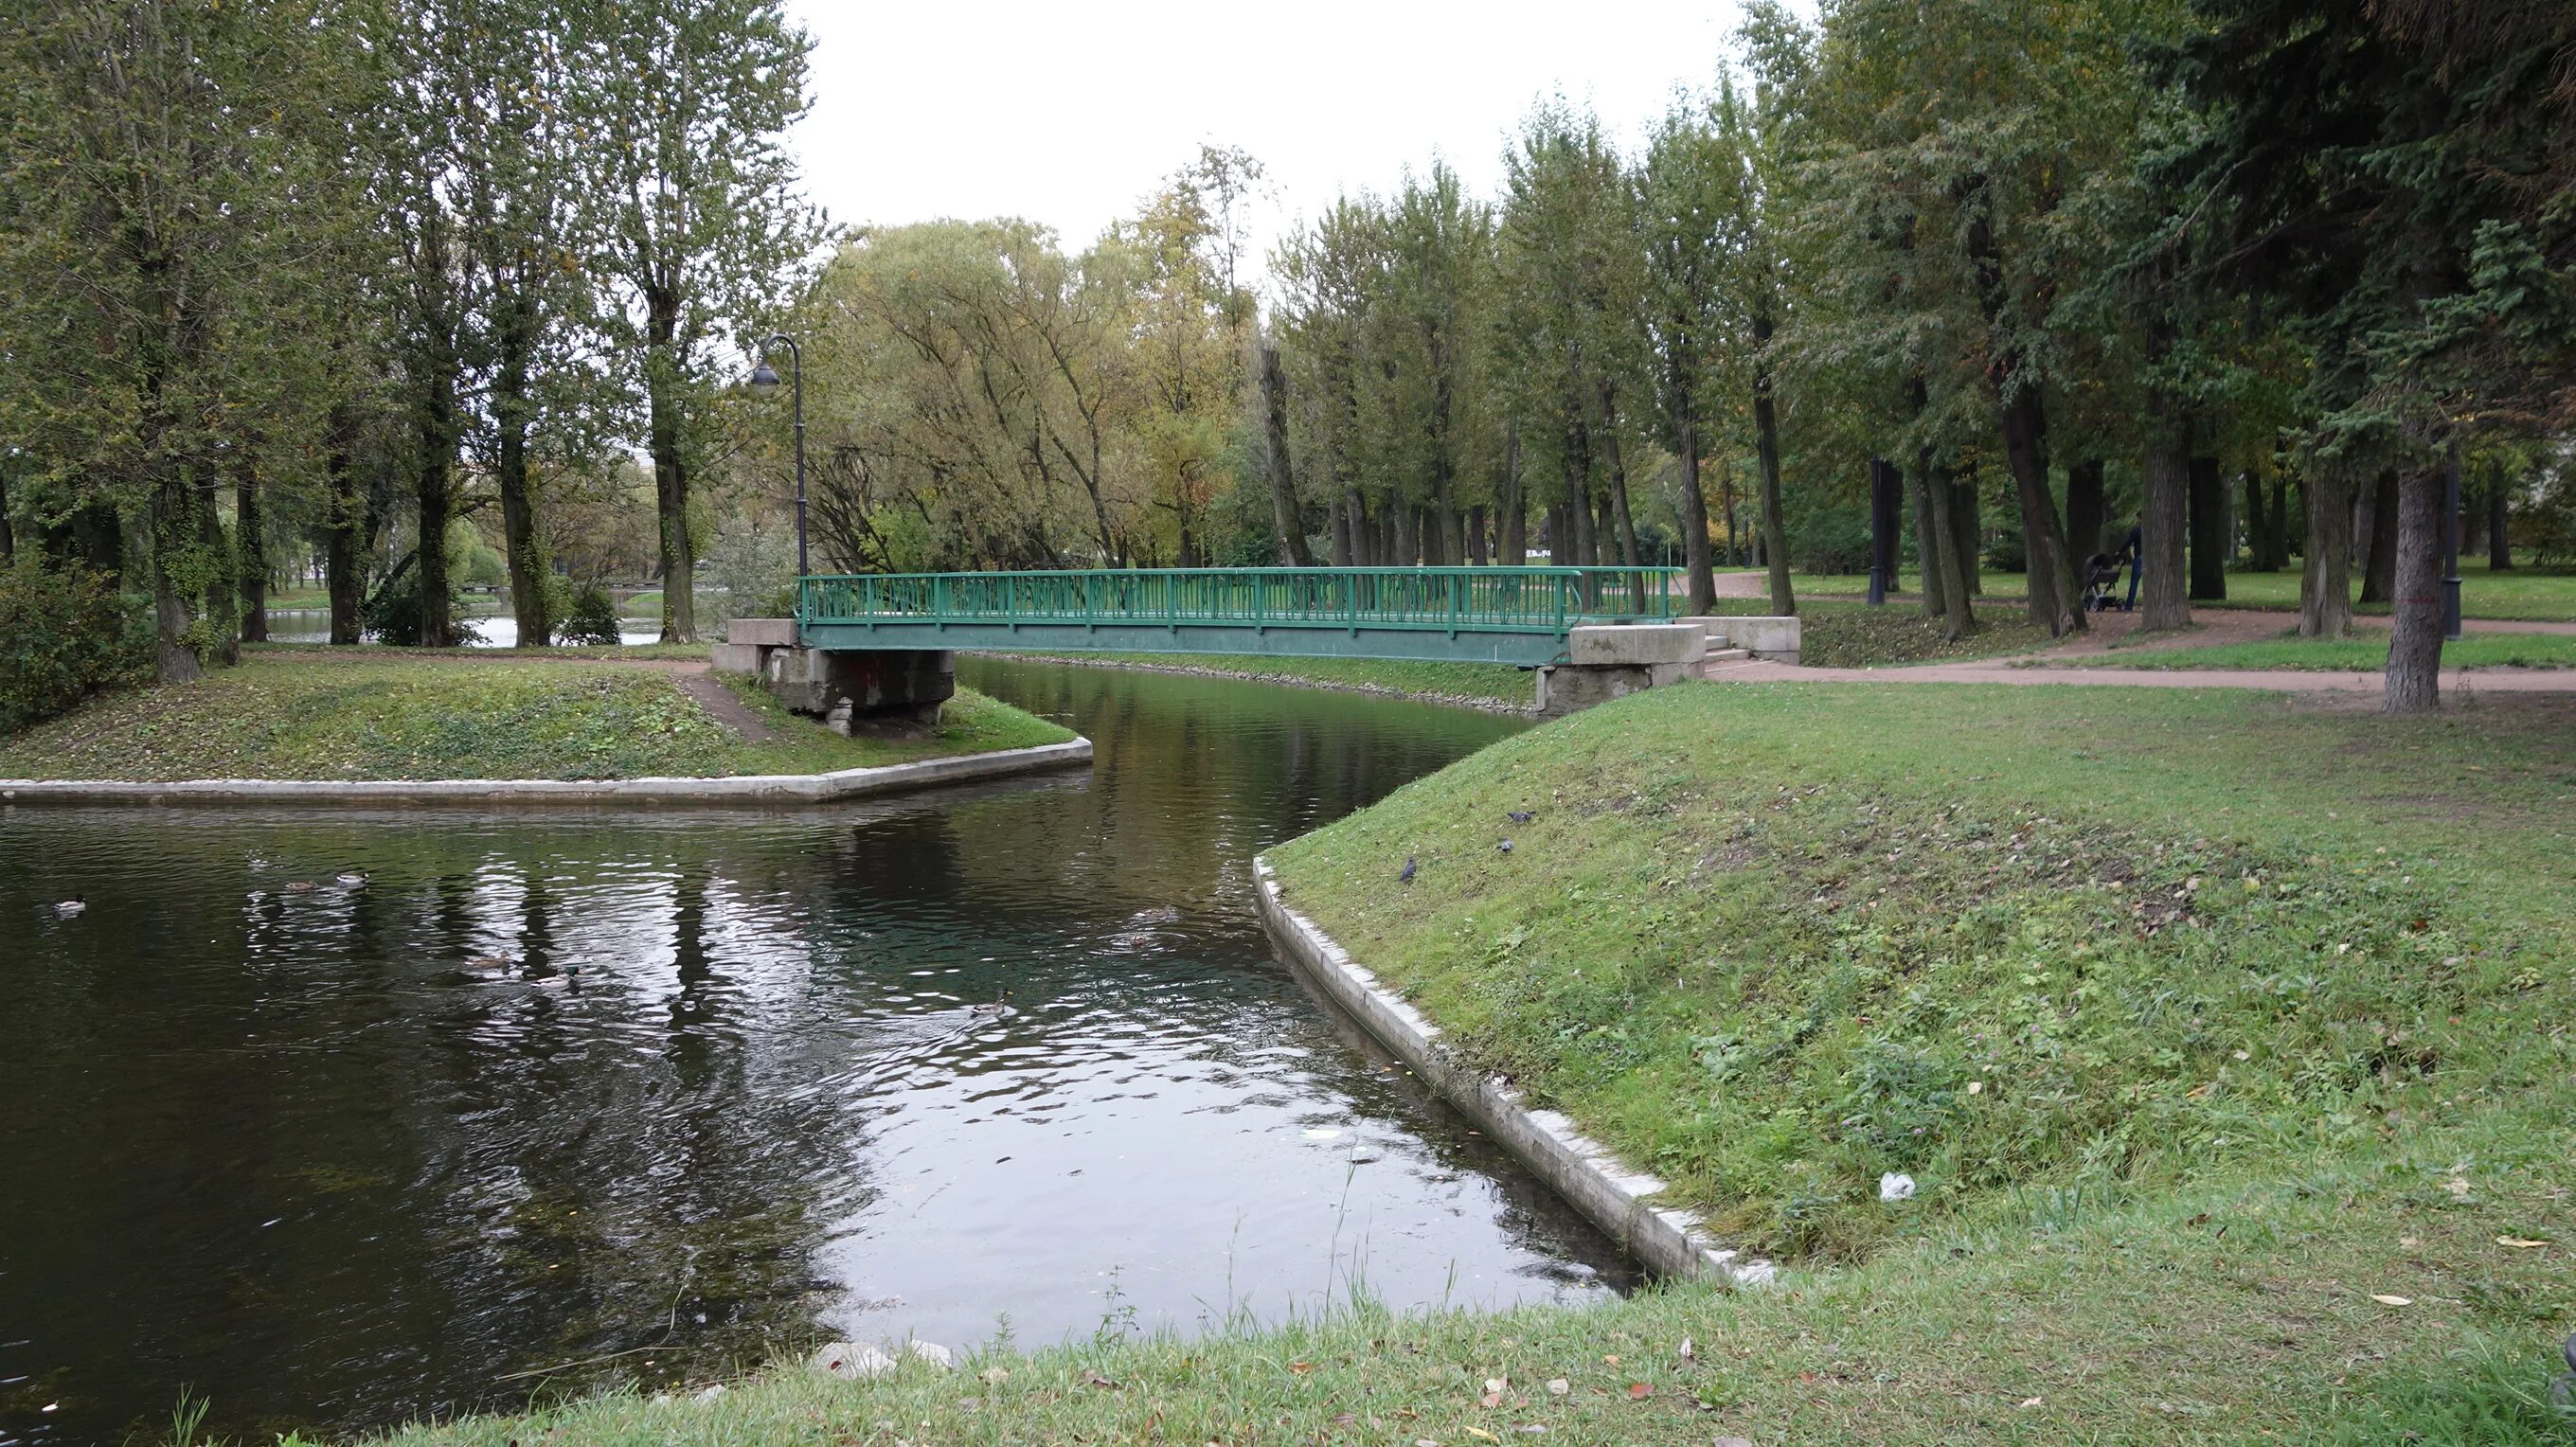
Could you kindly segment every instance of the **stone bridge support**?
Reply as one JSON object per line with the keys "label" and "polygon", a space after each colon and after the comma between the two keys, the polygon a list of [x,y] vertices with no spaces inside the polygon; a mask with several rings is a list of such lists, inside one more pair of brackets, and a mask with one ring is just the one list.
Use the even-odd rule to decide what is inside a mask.
{"label": "stone bridge support", "polygon": [[899,717],[935,724],[955,688],[955,652],[948,650],[906,649],[819,649],[799,645],[793,619],[743,619],[732,622],[726,643],[717,646],[713,664],[718,670],[753,674],[792,711],[820,717],[845,734],[857,719]]}
{"label": "stone bridge support", "polygon": [[1672,684],[1686,677],[1707,651],[1707,630],[1701,623],[1576,626],[1569,632],[1568,662],[1540,668],[1536,710],[1544,717],[1557,717],[1604,703],[1638,690]]}

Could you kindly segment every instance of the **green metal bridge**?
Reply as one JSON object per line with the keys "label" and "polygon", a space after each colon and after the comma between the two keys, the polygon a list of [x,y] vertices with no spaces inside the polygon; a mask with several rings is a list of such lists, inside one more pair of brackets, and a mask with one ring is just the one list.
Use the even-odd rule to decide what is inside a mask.
{"label": "green metal bridge", "polygon": [[1578,624],[1669,621],[1676,609],[1671,568],[1425,567],[1421,568],[1258,568],[808,576],[798,579],[797,624],[804,646],[832,650],[940,650],[1191,653],[1493,662],[1532,666],[1566,661],[1569,631]]}

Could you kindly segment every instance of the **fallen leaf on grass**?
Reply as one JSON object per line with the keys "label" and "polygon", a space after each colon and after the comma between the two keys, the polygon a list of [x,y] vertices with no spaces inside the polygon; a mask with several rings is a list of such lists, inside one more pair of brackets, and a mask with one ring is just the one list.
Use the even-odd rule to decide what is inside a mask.
{"label": "fallen leaf on grass", "polygon": [[2393,1307],[2405,1307],[2413,1304],[2412,1299],[2404,1296],[2390,1294],[2372,1293],[2370,1299],[2381,1304]]}
{"label": "fallen leaf on grass", "polygon": [[1463,1429],[1470,1435],[1487,1442],[1498,1442],[1501,1440],[1492,1433],[1470,1426]]}
{"label": "fallen leaf on grass", "polygon": [[1564,1378],[1549,1379],[1546,1385],[1546,1389],[1549,1394],[1555,1396],[1564,1396],[1570,1392],[1570,1382]]}
{"label": "fallen leaf on grass", "polygon": [[1653,1389],[1650,1384],[1643,1382],[1631,1382],[1627,1389],[1627,1395],[1632,1400],[1641,1400],[1651,1396]]}
{"label": "fallen leaf on grass", "polygon": [[1754,1447],[1748,1439],[1735,1436],[1721,1436],[1714,1439],[1713,1447]]}
{"label": "fallen leaf on grass", "polygon": [[1695,1352],[1692,1340],[1687,1334],[1682,1340],[1678,1352],[1679,1359],[1685,1362],[1695,1361]]}
{"label": "fallen leaf on grass", "polygon": [[2042,1405],[2045,1399],[2041,1396],[2035,1395],[2022,1400],[2017,1404],[2020,1409],[2034,1408]]}
{"label": "fallen leaf on grass", "polygon": [[1312,1371],[1313,1365],[1311,1361],[1297,1361],[1289,1364],[1289,1370],[1293,1373],[1302,1375]]}
{"label": "fallen leaf on grass", "polygon": [[2494,1239],[2498,1245],[2514,1249],[2538,1249],[2550,1244],[2545,1240],[2503,1236],[2499,1236]]}
{"label": "fallen leaf on grass", "polygon": [[1494,1391],[1488,1391],[1479,1398],[1479,1406],[1488,1409],[1496,1408],[1502,1401],[1502,1393]]}

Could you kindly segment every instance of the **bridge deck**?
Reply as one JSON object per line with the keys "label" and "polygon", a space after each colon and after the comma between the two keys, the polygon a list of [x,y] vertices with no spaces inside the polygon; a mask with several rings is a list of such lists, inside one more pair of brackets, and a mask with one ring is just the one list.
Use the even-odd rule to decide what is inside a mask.
{"label": "bridge deck", "polygon": [[1482,661],[1532,665],[1563,661],[1569,630],[1578,624],[1666,620],[1673,610],[1668,568],[1462,567],[1458,568],[1275,568],[812,576],[798,579],[798,632],[807,646],[831,649],[925,649],[1203,653]]}

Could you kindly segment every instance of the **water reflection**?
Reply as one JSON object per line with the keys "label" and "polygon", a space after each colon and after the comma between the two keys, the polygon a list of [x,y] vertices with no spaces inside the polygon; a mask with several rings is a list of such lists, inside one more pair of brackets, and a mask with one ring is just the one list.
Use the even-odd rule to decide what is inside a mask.
{"label": "water reflection", "polygon": [[[523,1399],[532,1369],[622,1354],[586,1373],[705,1374],[837,1331],[975,1343],[1007,1318],[1022,1341],[1315,1309],[1357,1281],[1390,1303],[1495,1302],[1577,1293],[1618,1266],[1604,1245],[1311,1001],[1273,960],[1247,905],[1250,854],[1372,798],[1513,727],[1477,715],[1233,683],[969,663],[969,681],[1081,726],[1099,746],[1095,774],[790,814],[0,811],[0,1045],[15,1109],[0,1113],[0,1442],[119,1440],[192,1386],[214,1395],[216,1429],[246,1437],[304,1423],[346,1428]],[[93,905],[79,920],[54,920],[42,903],[80,891]]]}

